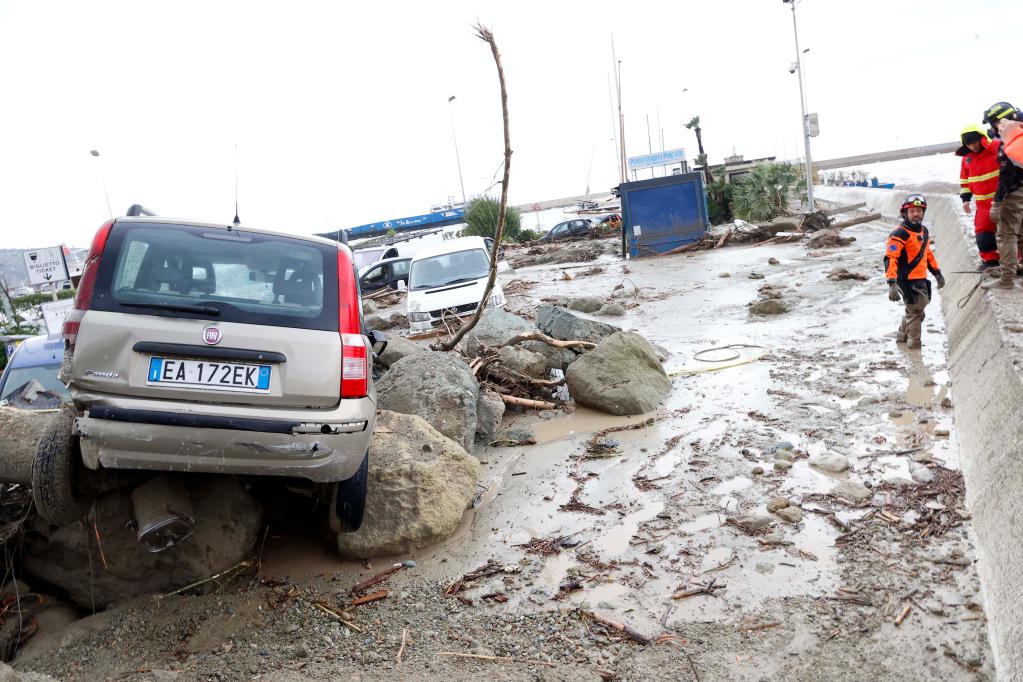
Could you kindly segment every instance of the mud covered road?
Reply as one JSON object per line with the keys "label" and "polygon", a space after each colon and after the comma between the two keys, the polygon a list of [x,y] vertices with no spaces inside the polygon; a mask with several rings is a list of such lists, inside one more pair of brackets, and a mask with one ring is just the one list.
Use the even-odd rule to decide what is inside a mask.
{"label": "mud covered road", "polygon": [[[629,419],[588,412],[517,415],[516,424],[533,429],[537,445],[485,450],[479,499],[454,537],[433,548],[394,561],[412,561],[379,584],[353,594],[350,589],[393,563],[339,561],[312,529],[289,526],[269,530],[260,574],[210,595],[137,600],[48,633],[41,631],[15,666],[68,679],[291,680],[321,679],[710,680],[991,679],[993,674],[962,492],[939,306],[931,302],[920,352],[893,343],[902,307],[888,302],[878,263],[889,225],[872,222],[843,231],[858,240],[848,247],[810,251],[802,244],[745,247],[627,263],[602,256],[600,273],[564,265],[521,269],[509,307],[527,314],[546,296],[607,295],[625,278],[640,289],[623,318],[605,320],[638,331],[664,350],[674,389],[659,412]],[[782,301],[790,310],[781,315],[751,316],[748,305],[759,298]],[[337,606],[382,589],[387,597],[342,611]],[[867,279],[828,277],[840,267]]]}

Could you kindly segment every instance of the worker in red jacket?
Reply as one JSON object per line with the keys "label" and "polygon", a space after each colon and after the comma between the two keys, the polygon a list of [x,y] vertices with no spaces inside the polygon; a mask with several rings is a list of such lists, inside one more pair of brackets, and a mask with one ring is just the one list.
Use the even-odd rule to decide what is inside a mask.
{"label": "worker in red jacket", "polygon": [[921,328],[925,315],[925,309],[932,297],[931,285],[927,277],[929,271],[934,277],[940,290],[946,283],[931,248],[929,230],[922,224],[927,205],[925,197],[919,194],[911,194],[903,200],[900,212],[903,221],[890,235],[886,244],[884,262],[885,274],[889,289],[889,300],[896,302],[903,300],[905,304],[904,316],[897,334],[896,343],[906,343],[908,348],[921,348]]}
{"label": "worker in red jacket", "polygon": [[999,174],[998,150],[1000,145],[1000,139],[991,140],[986,132],[981,126],[974,124],[963,129],[960,136],[962,145],[955,153],[962,158],[960,175],[961,197],[965,214],[971,213],[971,198],[976,202],[976,210],[974,216],[975,239],[982,262],[980,270],[998,266],[999,258],[996,240],[996,225],[990,215],[992,203],[998,186]]}

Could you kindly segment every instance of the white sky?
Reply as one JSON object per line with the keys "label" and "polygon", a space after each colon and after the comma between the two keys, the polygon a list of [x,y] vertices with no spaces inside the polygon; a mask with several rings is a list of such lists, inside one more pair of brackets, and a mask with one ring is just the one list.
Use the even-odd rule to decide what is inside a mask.
{"label": "white sky", "polygon": [[[490,187],[503,151],[497,78],[489,51],[470,31],[476,18],[493,29],[502,53],[508,82],[513,156],[510,189],[513,204],[583,193],[588,182],[595,193],[618,184],[609,93],[612,32],[622,69],[628,155],[647,153],[646,114],[655,150],[659,147],[658,110],[666,148],[681,146],[695,159],[695,138],[681,124],[698,113],[712,163],[735,150],[747,157],[801,155],[798,84],[787,68],[794,57],[791,11],[779,0],[641,2],[310,2],[58,2],[0,0],[0,212],[2,247],[85,246],[107,214],[101,179],[105,178],[115,216],[137,201],[168,216],[230,221],[234,208],[234,147],[238,145],[241,217],[248,224],[309,233],[420,213],[459,191],[447,97],[457,95],[453,108],[467,196]],[[797,9],[810,109],[820,113],[821,135],[813,141],[816,159],[952,140],[990,104],[1002,98],[1023,106],[1017,58],[1023,18],[1020,0],[857,0],[802,0]]]}

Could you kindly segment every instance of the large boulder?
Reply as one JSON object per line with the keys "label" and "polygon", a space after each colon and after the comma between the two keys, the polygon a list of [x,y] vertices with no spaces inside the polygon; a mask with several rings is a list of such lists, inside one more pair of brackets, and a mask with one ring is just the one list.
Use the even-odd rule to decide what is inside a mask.
{"label": "large boulder", "polygon": [[570,393],[577,403],[616,415],[634,415],[652,411],[670,393],[671,383],[652,346],[640,335],[630,332],[618,332],[609,337],[592,350],[582,356],[568,368],[566,375],[567,383]]}
{"label": "large boulder", "polygon": [[463,339],[466,354],[471,357],[479,356],[481,347],[497,348],[503,345],[512,338],[523,333],[535,331],[535,327],[527,320],[499,308],[488,308],[473,329],[469,331]]}
{"label": "large boulder", "polygon": [[593,296],[587,296],[583,297],[562,297],[553,302],[555,306],[567,308],[576,311],[586,313],[594,313],[602,307],[604,303],[603,299]]}
{"label": "large boulder", "polygon": [[463,359],[454,353],[429,351],[404,357],[393,364],[377,385],[378,409],[418,415],[443,434],[468,449],[473,445],[477,424],[477,405],[479,386],[475,377]]}
{"label": "large boulder", "polygon": [[543,378],[547,368],[547,361],[544,355],[518,346],[503,346],[498,353],[498,360],[503,367],[523,375],[535,378]]}
{"label": "large boulder", "polygon": [[429,352],[426,348],[412,341],[396,335],[389,335],[387,338],[387,344],[384,351],[379,357],[380,363],[385,367],[390,367],[399,360],[407,356],[420,353]]}
{"label": "large boulder", "polygon": [[9,407],[0,407],[0,434],[4,435],[0,448],[0,483],[19,483],[25,485],[31,485],[31,467],[37,444],[48,421],[53,413],[44,411],[18,409]]}
{"label": "large boulder", "polygon": [[377,416],[377,426],[370,444],[368,494],[363,524],[356,533],[338,533],[337,545],[342,554],[361,558],[396,555],[433,544],[447,537],[456,530],[467,507],[475,495],[480,463],[455,442],[447,438],[418,416],[382,411]]}
{"label": "large boulder", "polygon": [[62,588],[73,601],[86,608],[104,608],[115,602],[173,590],[222,572],[251,556],[263,527],[263,511],[259,502],[234,476],[196,475],[189,478],[187,482],[196,522],[195,533],[169,549],[151,554],[139,544],[132,526],[131,496],[122,491],[106,494],[95,501],[86,532],[80,522],[55,527],[34,516],[25,533],[24,566],[27,574],[38,580]]}
{"label": "large boulder", "polygon": [[578,340],[599,343],[616,332],[621,332],[620,328],[598,321],[586,318],[564,308],[548,305],[543,305],[538,309],[537,326],[544,334],[560,340]]}

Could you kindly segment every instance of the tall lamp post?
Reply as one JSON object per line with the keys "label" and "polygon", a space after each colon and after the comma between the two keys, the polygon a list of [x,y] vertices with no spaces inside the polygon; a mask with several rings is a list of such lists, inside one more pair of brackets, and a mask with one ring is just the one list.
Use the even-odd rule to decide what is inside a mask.
{"label": "tall lamp post", "polygon": [[[100,160],[100,176],[106,202],[108,209],[109,218],[113,218],[111,205],[110,202],[108,192],[102,167],[102,163]],[[98,159],[100,156],[100,152],[95,149],[90,150],[90,155]]]}
{"label": "tall lamp post", "polygon": [[449,108],[449,115],[451,126],[457,165],[462,196],[463,210],[466,206],[466,200],[462,175],[462,171],[460,163],[460,159],[455,131],[452,102],[457,98],[453,95],[448,98]]}
{"label": "tall lamp post", "polygon": [[782,0],[784,4],[790,5],[792,13],[796,55],[795,68],[799,81],[800,100],[805,152],[807,198],[810,211],[816,210],[813,195],[813,170],[810,143],[810,134],[808,122],[803,71],[801,64],[801,53],[799,47],[796,17],[796,0]]}

